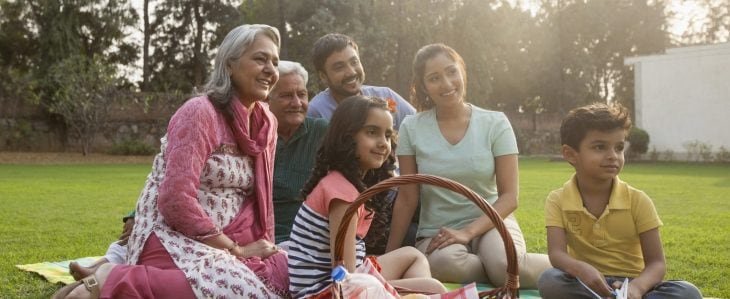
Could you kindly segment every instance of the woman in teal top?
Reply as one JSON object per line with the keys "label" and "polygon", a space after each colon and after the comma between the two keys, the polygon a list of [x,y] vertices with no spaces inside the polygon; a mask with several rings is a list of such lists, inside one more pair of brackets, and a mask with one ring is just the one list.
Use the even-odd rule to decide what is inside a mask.
{"label": "woman in teal top", "polygon": [[[404,120],[399,132],[399,145],[397,152],[401,174],[432,174],[460,182],[485,198],[502,217],[515,243],[519,265],[520,287],[535,288],[538,276],[550,266],[547,255],[526,253],[525,241],[513,213],[517,207],[518,189],[518,152],[515,136],[509,121],[503,113],[482,109],[466,102],[466,70],[462,57],[451,48],[442,44],[432,44],[419,49],[414,60],[411,88],[411,100],[421,112]],[[420,200],[421,206],[416,247],[427,255],[434,278],[449,282],[490,282],[495,285],[504,285],[507,263],[502,239],[491,220],[468,199],[451,191],[439,187],[410,185],[401,187],[394,208],[391,229],[387,250],[396,249],[404,237],[408,224]]]}

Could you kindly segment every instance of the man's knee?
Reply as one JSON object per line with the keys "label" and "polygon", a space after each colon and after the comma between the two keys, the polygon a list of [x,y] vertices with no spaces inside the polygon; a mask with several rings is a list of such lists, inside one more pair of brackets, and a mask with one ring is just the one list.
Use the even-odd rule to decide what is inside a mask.
{"label": "man's knee", "polygon": [[556,268],[549,268],[540,275],[538,279],[538,289],[541,296],[542,297],[547,299],[552,298],[564,298],[565,292],[569,284],[570,279],[566,273]]}
{"label": "man's knee", "polygon": [[702,296],[698,288],[691,283],[686,281],[665,281],[661,283],[650,292],[649,292],[645,298],[649,299],[660,298],[676,298],[697,299],[701,299]]}

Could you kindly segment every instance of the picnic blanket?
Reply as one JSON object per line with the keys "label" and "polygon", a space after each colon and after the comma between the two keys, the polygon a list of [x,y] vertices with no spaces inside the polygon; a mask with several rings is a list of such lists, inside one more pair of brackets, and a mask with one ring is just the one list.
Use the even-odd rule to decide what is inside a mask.
{"label": "picnic blanket", "polygon": [[[69,272],[69,266],[70,262],[75,261],[79,262],[82,266],[90,266],[97,260],[104,256],[97,256],[95,257],[87,257],[71,260],[56,262],[45,262],[21,265],[15,265],[19,269],[25,271],[36,273],[43,277],[51,283],[56,283],[69,284],[75,281]],[[520,298],[533,299],[541,299],[538,290],[534,289],[519,289]],[[448,290],[454,290],[466,285],[467,284],[449,283],[443,283]],[[495,288],[488,284],[480,284],[482,283],[476,285],[479,292],[492,289]],[[717,298],[704,297],[707,299],[715,299]]]}
{"label": "picnic blanket", "polygon": [[69,284],[75,281],[69,272],[69,266],[70,262],[75,261],[84,266],[89,266],[102,257],[101,255],[96,257],[87,257],[71,260],[56,262],[45,262],[21,265],[15,265],[18,269],[39,274],[51,283],[58,283]]}
{"label": "picnic blanket", "polygon": [[[541,297],[537,289],[520,289],[519,292],[520,298],[533,299],[540,299]],[[449,290],[454,290],[466,285],[468,284],[448,283],[443,283],[445,287]],[[478,283],[477,285],[477,289],[479,292],[494,289],[494,287],[488,284]]]}

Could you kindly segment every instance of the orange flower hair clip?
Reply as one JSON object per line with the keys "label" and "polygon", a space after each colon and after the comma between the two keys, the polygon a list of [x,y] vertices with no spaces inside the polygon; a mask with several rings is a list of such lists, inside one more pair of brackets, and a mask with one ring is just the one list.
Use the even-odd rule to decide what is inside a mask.
{"label": "orange flower hair clip", "polygon": [[391,98],[387,98],[387,102],[388,108],[391,113],[396,113],[396,109],[397,105],[395,101]]}

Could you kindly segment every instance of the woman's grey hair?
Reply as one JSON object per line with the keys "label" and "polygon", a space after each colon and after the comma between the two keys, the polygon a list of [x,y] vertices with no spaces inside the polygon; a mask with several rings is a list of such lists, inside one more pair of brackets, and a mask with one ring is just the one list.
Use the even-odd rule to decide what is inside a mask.
{"label": "woman's grey hair", "polygon": [[280,48],[280,37],[278,29],[269,25],[255,24],[248,24],[239,26],[233,29],[228,33],[219,47],[218,52],[215,59],[214,68],[207,83],[205,84],[203,92],[216,107],[221,108],[227,107],[234,94],[234,90],[228,68],[229,64],[240,58],[243,53],[248,47],[252,45],[256,37],[261,34],[268,37]]}
{"label": "woman's grey hair", "polygon": [[308,73],[304,67],[300,63],[291,61],[281,60],[278,66],[279,76],[280,78],[286,75],[292,74],[296,74],[300,76],[303,80],[304,84],[306,85],[308,81]]}

